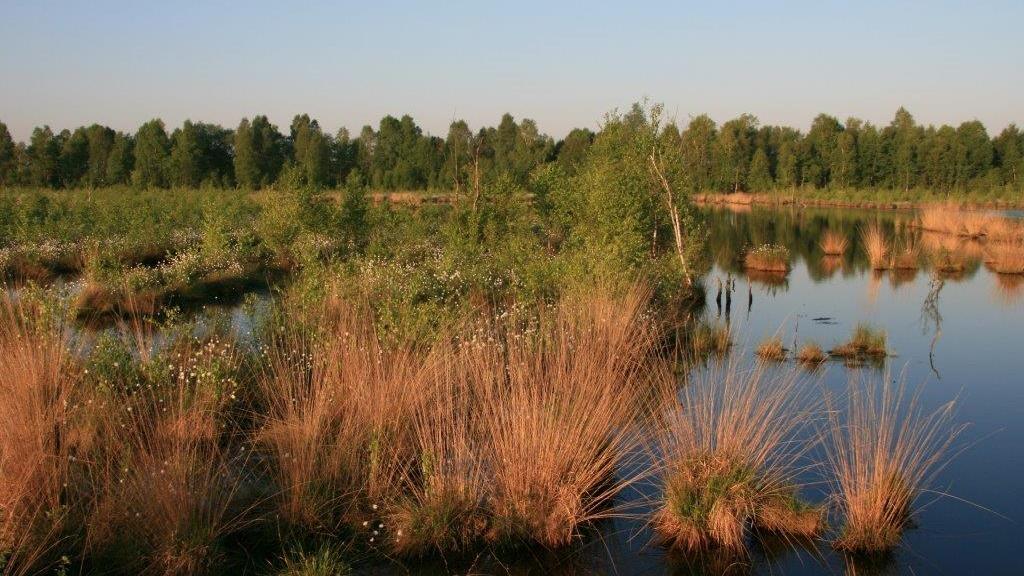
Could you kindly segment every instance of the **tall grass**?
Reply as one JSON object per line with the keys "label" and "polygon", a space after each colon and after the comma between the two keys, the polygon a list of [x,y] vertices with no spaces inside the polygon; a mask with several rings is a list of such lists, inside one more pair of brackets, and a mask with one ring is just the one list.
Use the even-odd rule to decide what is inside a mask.
{"label": "tall grass", "polygon": [[669,547],[691,552],[720,548],[736,553],[744,552],[750,526],[793,535],[814,536],[822,527],[821,511],[802,504],[797,500],[795,479],[804,448],[798,448],[788,440],[807,423],[812,406],[799,386],[795,372],[778,379],[768,376],[764,364],[749,370],[742,370],[733,365],[706,371],[681,392],[666,391],[654,451],[660,463],[662,499],[651,521],[658,540]]}
{"label": "tall grass", "polygon": [[71,461],[76,452],[75,423],[79,415],[76,403],[79,382],[63,327],[49,325],[38,312],[14,301],[5,293],[0,299],[0,439],[0,555],[7,556],[3,573],[18,574],[32,573],[54,563],[58,545],[65,537],[65,523],[70,512],[65,504],[66,486],[71,476]]}
{"label": "tall grass", "polygon": [[985,246],[985,263],[989,269],[999,274],[1024,274],[1024,242],[991,242]]}
{"label": "tall grass", "polygon": [[834,544],[838,549],[859,553],[880,553],[896,547],[910,520],[915,500],[924,491],[947,462],[951,446],[964,427],[952,425],[955,403],[950,402],[929,413],[920,406],[920,389],[908,397],[903,383],[893,384],[887,374],[882,384],[851,381],[847,411],[830,409],[826,444],[828,459],[834,474],[834,501],[845,522],[841,532]]}
{"label": "tall grass", "polygon": [[843,233],[832,230],[826,230],[823,234],[819,244],[824,255],[829,256],[842,256],[846,251],[849,245],[849,240]]}
{"label": "tall grass", "polygon": [[919,226],[924,230],[971,238],[986,237],[990,239],[1005,240],[1015,240],[1024,239],[1024,227],[1016,224],[1005,217],[981,211],[965,209],[955,204],[932,204],[921,208],[918,220]]}
{"label": "tall grass", "polygon": [[891,267],[890,249],[884,233],[878,224],[871,224],[861,230],[861,239],[871,267],[876,270],[880,270],[887,269]]}
{"label": "tall grass", "polygon": [[637,287],[618,297],[601,291],[587,296],[567,297],[535,318],[503,313],[479,320],[425,348],[399,342],[385,347],[378,339],[370,315],[338,303],[329,307],[311,334],[283,335],[269,347],[260,386],[268,414],[259,437],[271,459],[282,518],[309,530],[350,526],[396,554],[454,553],[484,542],[503,544],[539,543],[552,548],[570,544],[584,524],[617,512],[611,505],[613,496],[632,480],[614,474],[623,460],[636,452],[640,437],[632,423],[641,415],[641,391],[665,373],[649,364],[658,341],[656,325],[644,314],[651,293]]}

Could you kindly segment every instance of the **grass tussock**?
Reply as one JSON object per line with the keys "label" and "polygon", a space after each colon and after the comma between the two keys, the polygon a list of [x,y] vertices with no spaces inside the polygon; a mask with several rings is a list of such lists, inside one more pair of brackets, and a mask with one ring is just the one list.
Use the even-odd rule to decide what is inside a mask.
{"label": "grass tussock", "polygon": [[744,258],[744,264],[747,269],[765,272],[782,273],[787,273],[789,270],[789,260],[790,254],[788,249],[782,246],[766,244],[752,249],[747,252]]}
{"label": "grass tussock", "polygon": [[963,428],[951,424],[955,403],[950,402],[929,413],[920,406],[919,392],[907,397],[904,384],[892,384],[887,376],[883,384],[851,382],[847,411],[831,410],[826,444],[829,462],[834,472],[834,501],[845,523],[833,546],[851,553],[883,553],[896,547],[910,520],[915,499],[930,483],[945,464],[951,446]]}
{"label": "grass tussock", "polygon": [[75,453],[76,396],[80,388],[63,329],[54,330],[42,322],[37,310],[27,309],[6,295],[0,298],[0,401],[0,557],[4,559],[3,573],[22,574],[44,569],[55,564],[54,554],[64,537],[69,511],[65,505],[65,486],[72,473],[71,460]]}
{"label": "grass tussock", "polygon": [[804,344],[799,350],[796,355],[797,361],[806,366],[816,366],[827,360],[827,355],[816,342],[810,341]]}
{"label": "grass tussock", "polygon": [[900,241],[896,242],[892,250],[891,264],[890,266],[893,271],[911,271],[916,270],[920,267],[921,253],[919,245],[911,238],[905,238]]}
{"label": "grass tussock", "polygon": [[921,208],[918,219],[919,226],[924,230],[968,238],[985,238],[1004,241],[1024,239],[1024,227],[1000,215],[976,210],[968,210],[956,204],[933,204]]}
{"label": "grass tussock", "polygon": [[855,360],[884,358],[888,355],[887,336],[885,330],[877,329],[867,324],[858,324],[854,329],[850,340],[833,348],[829,353],[833,356]]}
{"label": "grass tussock", "polygon": [[832,230],[826,230],[822,236],[820,243],[821,250],[825,256],[842,256],[847,250],[849,246],[849,240],[843,233]]}
{"label": "grass tussock", "polygon": [[872,224],[861,230],[861,239],[871,267],[875,270],[883,270],[891,267],[891,256],[889,244],[881,227],[876,224]]}
{"label": "grass tussock", "polygon": [[537,543],[549,547],[567,546],[578,534],[581,526],[615,512],[611,499],[630,479],[615,476],[616,469],[640,441],[631,423],[640,416],[640,393],[665,374],[649,364],[657,340],[654,325],[643,316],[650,292],[637,288],[618,298],[605,293],[568,298],[529,321],[512,313],[467,326],[468,338],[443,339],[427,349],[379,343],[368,315],[340,304],[319,319],[314,339],[285,336],[268,350],[268,368],[260,381],[268,415],[260,437],[273,462],[282,518],[309,531],[349,525],[394,553],[407,556],[464,551],[482,543],[506,545]]}
{"label": "grass tussock", "polygon": [[765,339],[756,347],[756,355],[763,360],[778,361],[783,361],[786,359],[787,351],[783,344],[781,337],[777,335]]}
{"label": "grass tussock", "polygon": [[1024,241],[1020,242],[990,243],[985,247],[985,264],[992,271],[998,274],[1015,275],[1024,274]]}
{"label": "grass tussock", "polygon": [[702,322],[696,324],[690,333],[689,350],[694,357],[701,358],[711,354],[718,356],[724,355],[731,347],[733,343],[730,325],[723,322]]}
{"label": "grass tussock", "polygon": [[659,456],[663,498],[651,521],[659,542],[672,548],[690,552],[723,549],[733,553],[744,553],[749,527],[803,536],[814,536],[823,526],[820,511],[797,502],[794,479],[801,451],[785,441],[806,423],[808,406],[793,374],[777,381],[767,378],[763,364],[750,371],[741,371],[734,366],[706,372],[680,393],[673,391],[666,394],[656,452]]}

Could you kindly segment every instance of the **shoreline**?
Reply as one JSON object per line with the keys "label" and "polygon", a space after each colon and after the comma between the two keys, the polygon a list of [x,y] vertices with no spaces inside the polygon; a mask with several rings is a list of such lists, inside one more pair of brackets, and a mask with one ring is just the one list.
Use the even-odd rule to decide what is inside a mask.
{"label": "shoreline", "polygon": [[975,209],[1024,209],[1024,201],[994,200],[983,201],[968,199],[960,200],[953,198],[930,201],[888,200],[851,200],[819,198],[794,195],[782,195],[771,193],[699,193],[691,197],[695,205],[772,206],[825,207],[902,210],[912,210],[926,205],[951,203],[964,208]]}

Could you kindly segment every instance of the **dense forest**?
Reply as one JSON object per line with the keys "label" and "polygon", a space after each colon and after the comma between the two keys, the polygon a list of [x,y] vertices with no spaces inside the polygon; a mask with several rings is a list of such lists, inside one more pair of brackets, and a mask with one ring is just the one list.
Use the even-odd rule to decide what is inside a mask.
{"label": "dense forest", "polygon": [[[0,185],[54,188],[98,187],[129,184],[140,187],[330,188],[343,185],[351,174],[378,190],[462,190],[505,174],[522,184],[539,165],[555,163],[572,175],[596,138],[593,130],[575,129],[559,142],[542,133],[534,121],[505,114],[497,126],[473,131],[464,120],[453,121],[445,138],[426,134],[410,116],[382,118],[377,129],[366,125],[355,138],[343,127],[333,136],[306,114],[295,116],[286,135],[264,116],[243,119],[234,130],[207,123],[189,121],[169,132],[163,121],[154,118],[129,135],[98,124],[55,133],[49,126],[35,128],[28,143],[15,143],[6,126],[0,121]],[[761,192],[777,189],[927,189],[944,192],[974,192],[1001,189],[1018,190],[1024,170],[1024,133],[1013,123],[993,138],[976,119],[956,126],[922,126],[902,107],[887,126],[877,126],[853,117],[844,122],[825,114],[817,115],[807,133],[785,126],[761,125],[756,117],[745,114],[719,125],[707,115],[694,116],[686,126],[668,122],[661,135],[667,145],[676,146],[692,191]]]}

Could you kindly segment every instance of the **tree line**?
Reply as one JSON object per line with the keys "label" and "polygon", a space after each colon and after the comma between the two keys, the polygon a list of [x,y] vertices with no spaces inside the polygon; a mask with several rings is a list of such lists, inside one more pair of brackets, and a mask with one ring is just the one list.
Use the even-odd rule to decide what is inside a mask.
{"label": "tree line", "polygon": [[[286,135],[264,116],[243,119],[234,130],[191,120],[170,132],[159,118],[145,123],[132,135],[97,124],[55,133],[48,125],[35,128],[28,143],[14,142],[6,126],[0,121],[0,185],[66,188],[130,185],[141,187],[235,187],[257,189],[272,186],[326,188],[340,186],[353,176],[374,188],[388,190],[442,189],[462,191],[504,175],[524,184],[537,167],[554,163],[571,175],[581,165],[597,135],[589,129],[575,129],[558,142],[541,132],[534,121],[505,114],[497,125],[473,131],[464,120],[453,121],[445,138],[426,134],[410,116],[384,116],[376,129],[367,125],[353,138],[344,127],[333,135],[323,130],[318,121],[305,114],[295,116]],[[669,122],[660,137],[678,150],[679,167],[693,190],[729,192],[797,188],[882,188],[906,190],[923,187],[950,192],[1019,185],[1024,165],[1024,135],[1013,123],[993,138],[976,119],[955,126],[920,126],[906,109],[900,108],[890,123],[882,127],[853,117],[843,122],[828,114],[817,115],[807,133],[787,126],[762,125],[749,113],[717,125],[707,114],[691,118],[685,127]]]}

